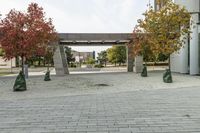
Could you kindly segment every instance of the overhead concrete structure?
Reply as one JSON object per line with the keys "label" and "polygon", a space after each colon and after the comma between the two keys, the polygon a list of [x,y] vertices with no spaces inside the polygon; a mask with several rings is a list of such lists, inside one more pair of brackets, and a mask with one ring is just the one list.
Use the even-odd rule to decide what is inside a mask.
{"label": "overhead concrete structure", "polygon": [[79,46],[104,46],[119,45],[123,45],[129,42],[131,39],[132,34],[126,33],[59,33],[60,43],[62,45]]}
{"label": "overhead concrete structure", "polygon": [[[58,75],[62,75],[69,74],[67,63],[67,59],[65,54],[63,48],[64,45],[71,46],[104,46],[121,45],[125,45],[127,48],[127,71],[129,72],[133,72],[133,63],[134,59],[133,54],[133,47],[126,45],[131,41],[132,37],[132,34],[130,33],[60,33],[58,34],[60,42],[56,42],[57,46],[57,49],[54,56],[54,63],[57,76]],[[142,65],[137,65],[134,67],[138,67]],[[139,70],[141,69],[137,69],[135,70]]]}

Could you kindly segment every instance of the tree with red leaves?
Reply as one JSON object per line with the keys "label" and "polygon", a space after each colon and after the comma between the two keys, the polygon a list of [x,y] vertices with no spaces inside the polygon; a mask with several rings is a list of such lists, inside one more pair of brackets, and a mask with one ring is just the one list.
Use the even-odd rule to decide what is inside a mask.
{"label": "tree with red leaves", "polygon": [[2,35],[1,34],[0,42],[1,46],[4,51],[5,52],[4,57],[5,60],[9,60],[15,57],[20,56],[22,60],[22,70],[24,73],[23,64],[24,66],[24,61],[29,58],[36,55],[45,56],[49,42],[53,41],[57,39],[57,35],[55,31],[54,27],[52,23],[52,19],[48,18],[50,19],[45,18],[45,12],[44,12],[42,7],[40,7],[35,3],[31,3],[28,7],[27,12],[23,12],[17,11],[14,9],[9,12],[3,20],[1,20],[0,25],[0,31]]}

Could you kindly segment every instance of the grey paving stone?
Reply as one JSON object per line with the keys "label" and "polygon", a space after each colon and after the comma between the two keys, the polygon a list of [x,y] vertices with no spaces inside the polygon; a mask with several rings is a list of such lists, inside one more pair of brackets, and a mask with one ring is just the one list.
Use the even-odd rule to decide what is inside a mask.
{"label": "grey paving stone", "polygon": [[[123,90],[123,85],[120,85],[121,88],[112,88],[115,84],[110,88],[99,90],[94,87],[94,93],[84,93],[88,90],[83,90],[77,95],[67,95],[53,94],[58,93],[56,90],[63,89],[54,87],[58,83],[53,81],[54,88],[43,88],[52,90],[48,97],[41,97],[29,96],[33,93],[32,90],[22,93],[16,93],[10,92],[7,95],[8,99],[4,99],[6,94],[0,94],[0,114],[0,133],[38,133],[42,132],[51,133],[57,132],[58,133],[65,132],[73,133],[77,132],[82,133],[154,133],[195,133],[200,132],[200,86],[192,87],[183,87],[161,88],[156,89],[132,90],[130,85],[124,92]],[[90,81],[93,76],[89,77],[81,78],[79,80],[87,81],[90,86],[93,81]],[[7,90],[3,90],[0,86],[0,93],[8,93]],[[12,95],[23,96],[25,98],[13,98]],[[139,82],[140,78],[136,78],[134,82]],[[197,76],[195,83],[200,81]],[[138,87],[144,86],[149,87],[148,84],[145,84]],[[36,83],[31,82],[31,83],[37,87]],[[73,91],[69,89],[65,92]],[[60,87],[64,84],[59,83]],[[44,93],[43,91],[37,93]],[[38,79],[33,80],[36,82]],[[52,93],[54,89],[55,91],[56,92]]]}

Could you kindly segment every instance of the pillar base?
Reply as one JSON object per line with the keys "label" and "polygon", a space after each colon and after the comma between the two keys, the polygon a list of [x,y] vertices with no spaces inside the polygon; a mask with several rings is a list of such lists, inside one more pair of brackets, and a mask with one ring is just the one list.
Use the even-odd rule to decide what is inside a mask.
{"label": "pillar base", "polygon": [[136,57],[135,58],[135,63],[133,64],[135,64],[134,68],[134,72],[137,73],[141,73],[143,68],[143,56],[138,56]]}

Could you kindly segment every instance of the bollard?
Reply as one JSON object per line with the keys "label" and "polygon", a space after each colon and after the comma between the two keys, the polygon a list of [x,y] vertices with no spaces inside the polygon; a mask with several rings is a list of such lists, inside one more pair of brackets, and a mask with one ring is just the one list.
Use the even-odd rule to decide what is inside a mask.
{"label": "bollard", "polygon": [[28,65],[26,63],[24,66],[24,74],[26,79],[28,79]]}

